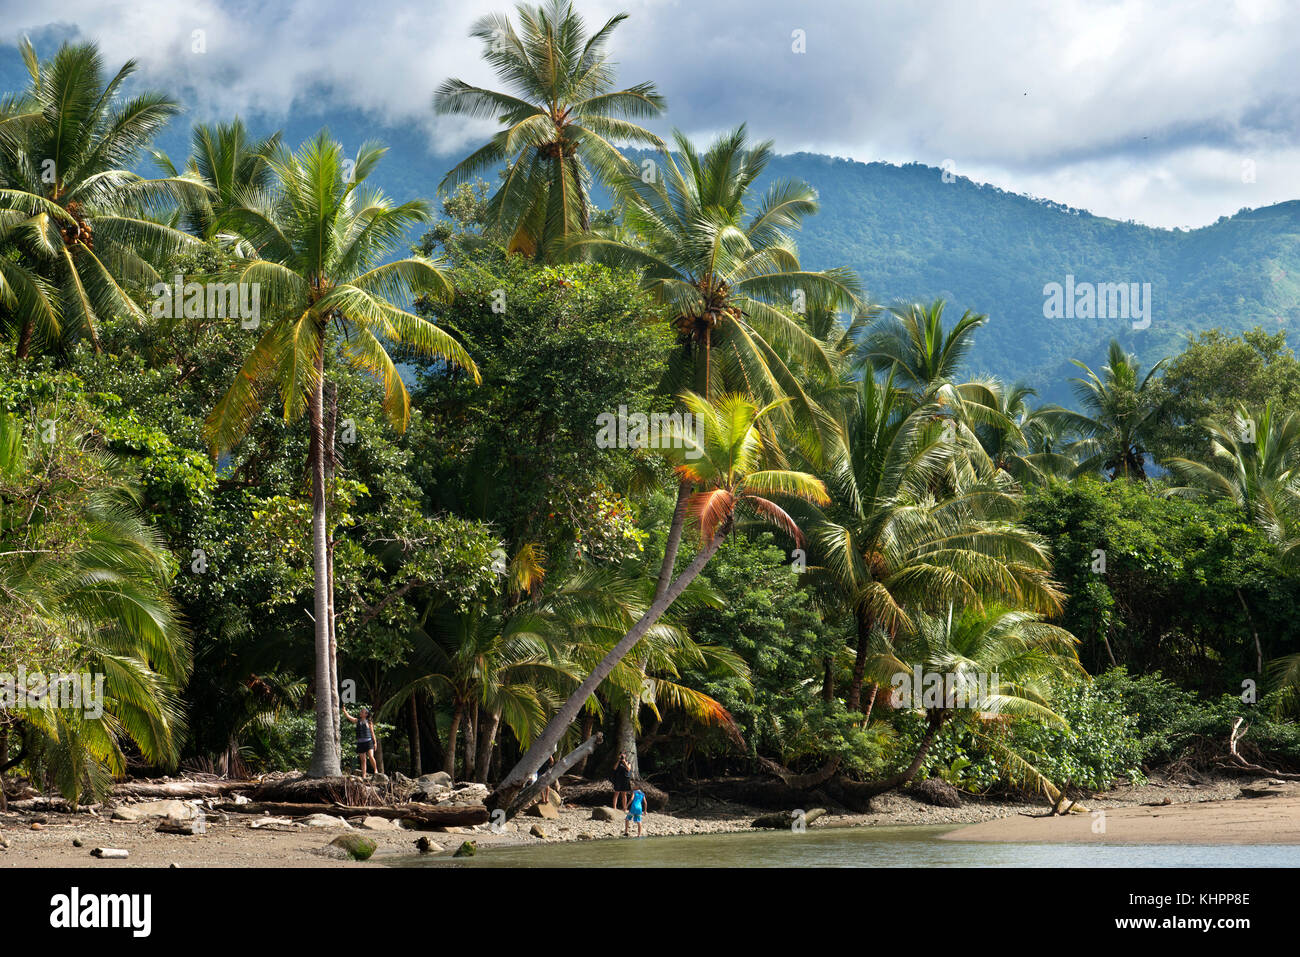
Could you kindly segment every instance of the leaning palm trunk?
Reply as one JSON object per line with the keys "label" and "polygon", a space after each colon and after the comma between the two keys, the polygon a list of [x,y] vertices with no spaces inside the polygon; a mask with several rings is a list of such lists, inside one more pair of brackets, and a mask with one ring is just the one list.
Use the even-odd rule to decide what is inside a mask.
{"label": "leaning palm trunk", "polygon": [[852,790],[856,796],[874,797],[902,787],[910,782],[919,771],[929,750],[948,715],[948,711],[936,710],[929,713],[926,731],[918,745],[916,753],[910,765],[902,771],[888,778],[875,782],[870,782]]}
{"label": "leaning palm trunk", "polygon": [[651,605],[649,609],[602,660],[565,703],[513,769],[502,781],[490,799],[494,807],[506,807],[508,815],[515,813],[511,802],[525,782],[532,770],[537,768],[557,747],[568,726],[576,719],[584,704],[619,663],[698,575],[725,540],[730,531],[732,522],[728,519],[719,526],[713,537],[675,581]]}
{"label": "leaning palm trunk", "polygon": [[[666,592],[671,583],[677,555],[679,551],[693,485],[689,480],[683,479],[679,484],[677,499],[669,530],[654,597],[658,600]],[[637,747],[636,724],[640,702],[640,698],[631,698],[619,712],[618,721],[618,751],[627,753],[631,769],[633,779],[640,778],[639,759]],[[644,678],[645,660],[639,663],[638,669]]]}
{"label": "leaning palm trunk", "polygon": [[312,432],[310,453],[313,489],[312,527],[314,583],[315,688],[316,731],[313,753],[308,773],[310,777],[333,777],[342,775],[335,733],[334,690],[331,683],[330,583],[326,505],[325,447],[323,421],[323,366],[324,352],[322,347],[317,356],[317,381],[310,400],[310,411]]}

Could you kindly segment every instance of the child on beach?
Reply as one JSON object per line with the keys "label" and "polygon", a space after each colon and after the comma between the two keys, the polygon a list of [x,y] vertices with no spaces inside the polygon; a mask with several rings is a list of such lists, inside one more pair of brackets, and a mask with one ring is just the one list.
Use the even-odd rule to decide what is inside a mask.
{"label": "child on beach", "polygon": [[629,836],[630,822],[636,821],[637,825],[637,836],[642,837],[642,821],[645,805],[645,796],[642,790],[636,789],[632,794],[628,812],[625,819],[625,836]]}

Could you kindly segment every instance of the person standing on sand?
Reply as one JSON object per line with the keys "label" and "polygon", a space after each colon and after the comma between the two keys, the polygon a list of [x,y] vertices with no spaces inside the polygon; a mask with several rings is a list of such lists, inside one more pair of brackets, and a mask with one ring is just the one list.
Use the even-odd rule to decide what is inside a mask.
{"label": "person standing on sand", "polygon": [[632,793],[627,815],[625,819],[625,836],[629,836],[630,822],[636,821],[638,830],[637,837],[642,837],[642,821],[645,805],[645,795],[639,788]]}
{"label": "person standing on sand", "polygon": [[631,767],[627,752],[621,752],[611,775],[611,780],[614,790],[613,806],[614,810],[626,809],[628,800],[630,801],[632,788],[631,779]]}
{"label": "person standing on sand", "polygon": [[377,764],[374,757],[375,743],[371,713],[368,708],[362,707],[358,718],[352,717],[344,707],[341,714],[348,722],[356,724],[356,744],[361,770],[363,781],[366,777],[367,760],[375,773],[378,773]]}

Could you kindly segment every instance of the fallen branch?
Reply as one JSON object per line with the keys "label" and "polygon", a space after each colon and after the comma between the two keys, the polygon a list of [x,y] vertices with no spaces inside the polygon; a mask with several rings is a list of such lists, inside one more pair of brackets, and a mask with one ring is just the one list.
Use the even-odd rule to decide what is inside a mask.
{"label": "fallen branch", "polygon": [[217,811],[247,814],[268,814],[295,817],[304,817],[316,814],[326,814],[334,816],[372,816],[393,820],[410,819],[434,826],[470,826],[486,823],[489,818],[488,809],[483,805],[432,805],[417,803],[395,806],[351,806],[339,804],[308,804],[284,802],[260,802],[238,803],[228,802],[215,805]]}

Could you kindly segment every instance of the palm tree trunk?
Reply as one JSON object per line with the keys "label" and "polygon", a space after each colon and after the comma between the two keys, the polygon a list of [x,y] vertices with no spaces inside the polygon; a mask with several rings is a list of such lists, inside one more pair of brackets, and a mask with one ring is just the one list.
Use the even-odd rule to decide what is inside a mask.
{"label": "palm tree trunk", "polygon": [[864,714],[863,727],[869,726],[872,711],[879,692],[879,685],[873,681],[870,686],[870,692],[867,707]]}
{"label": "palm tree trunk", "polygon": [[422,775],[420,741],[418,714],[417,696],[413,693],[408,703],[408,739],[411,756],[411,774],[413,778],[418,778]]}
{"label": "palm tree trunk", "polygon": [[[341,755],[341,710],[339,698],[339,687],[337,653],[336,615],[334,596],[334,561],[335,543],[332,538],[328,543],[328,598],[330,693],[336,751]],[[328,396],[328,412],[324,418],[324,464],[327,489],[332,483],[334,470],[335,433],[337,414],[337,390],[327,382],[323,387],[324,394]],[[377,755],[379,745],[376,737]]]}
{"label": "palm tree trunk", "polygon": [[634,780],[640,778],[639,759],[637,747],[636,718],[640,703],[640,697],[631,697],[625,705],[619,708],[617,718],[617,752],[627,752],[630,764],[630,775]]}
{"label": "palm tree trunk", "polygon": [[641,618],[601,661],[565,703],[498,787],[498,791],[517,790],[527,778],[557,747],[565,731],[576,718],[589,698],[612,671],[703,569],[725,540],[731,529],[732,521],[729,517],[717,530],[713,537],[663,595],[656,599]]}
{"label": "palm tree trunk", "polygon": [[29,355],[31,343],[33,335],[34,325],[30,319],[25,319],[22,325],[17,348],[16,358],[20,360],[26,359]]}
{"label": "palm tree trunk", "polygon": [[328,599],[329,660],[330,682],[330,701],[333,714],[333,730],[336,751],[341,755],[341,710],[339,698],[339,688],[337,655],[336,621],[334,603],[334,543],[331,539],[328,544],[327,553],[329,590]]}
{"label": "palm tree trunk", "polygon": [[463,714],[463,705],[457,704],[454,709],[444,753],[444,763],[443,770],[455,780],[455,759],[459,728]]}
{"label": "palm tree trunk", "polygon": [[465,737],[464,775],[467,780],[476,780],[476,766],[479,723],[481,712],[481,708],[476,705],[472,705],[466,717],[465,730]]}
{"label": "palm tree trunk", "polygon": [[314,585],[315,670],[315,697],[316,727],[314,747],[308,776],[317,778],[342,776],[335,734],[336,717],[331,682],[330,587],[326,506],[325,442],[323,417],[324,351],[323,342],[318,350],[316,363],[318,379],[309,403],[312,433],[309,451],[313,490],[312,523]]}
{"label": "palm tree trunk", "polygon": [[479,745],[477,750],[476,771],[474,780],[480,783],[487,783],[493,749],[502,713],[500,707],[491,712],[486,723],[479,731]]}
{"label": "palm tree trunk", "polygon": [[849,689],[846,698],[846,710],[853,712],[859,712],[861,701],[861,691],[864,679],[867,653],[869,646],[870,630],[870,624],[864,613],[860,612],[856,615],[857,639],[855,660]]}
{"label": "palm tree trunk", "polygon": [[873,797],[894,790],[910,782],[919,770],[942,725],[946,719],[947,713],[941,710],[934,710],[929,713],[926,731],[918,745],[917,751],[910,765],[901,772],[886,779],[854,789],[855,795]]}

